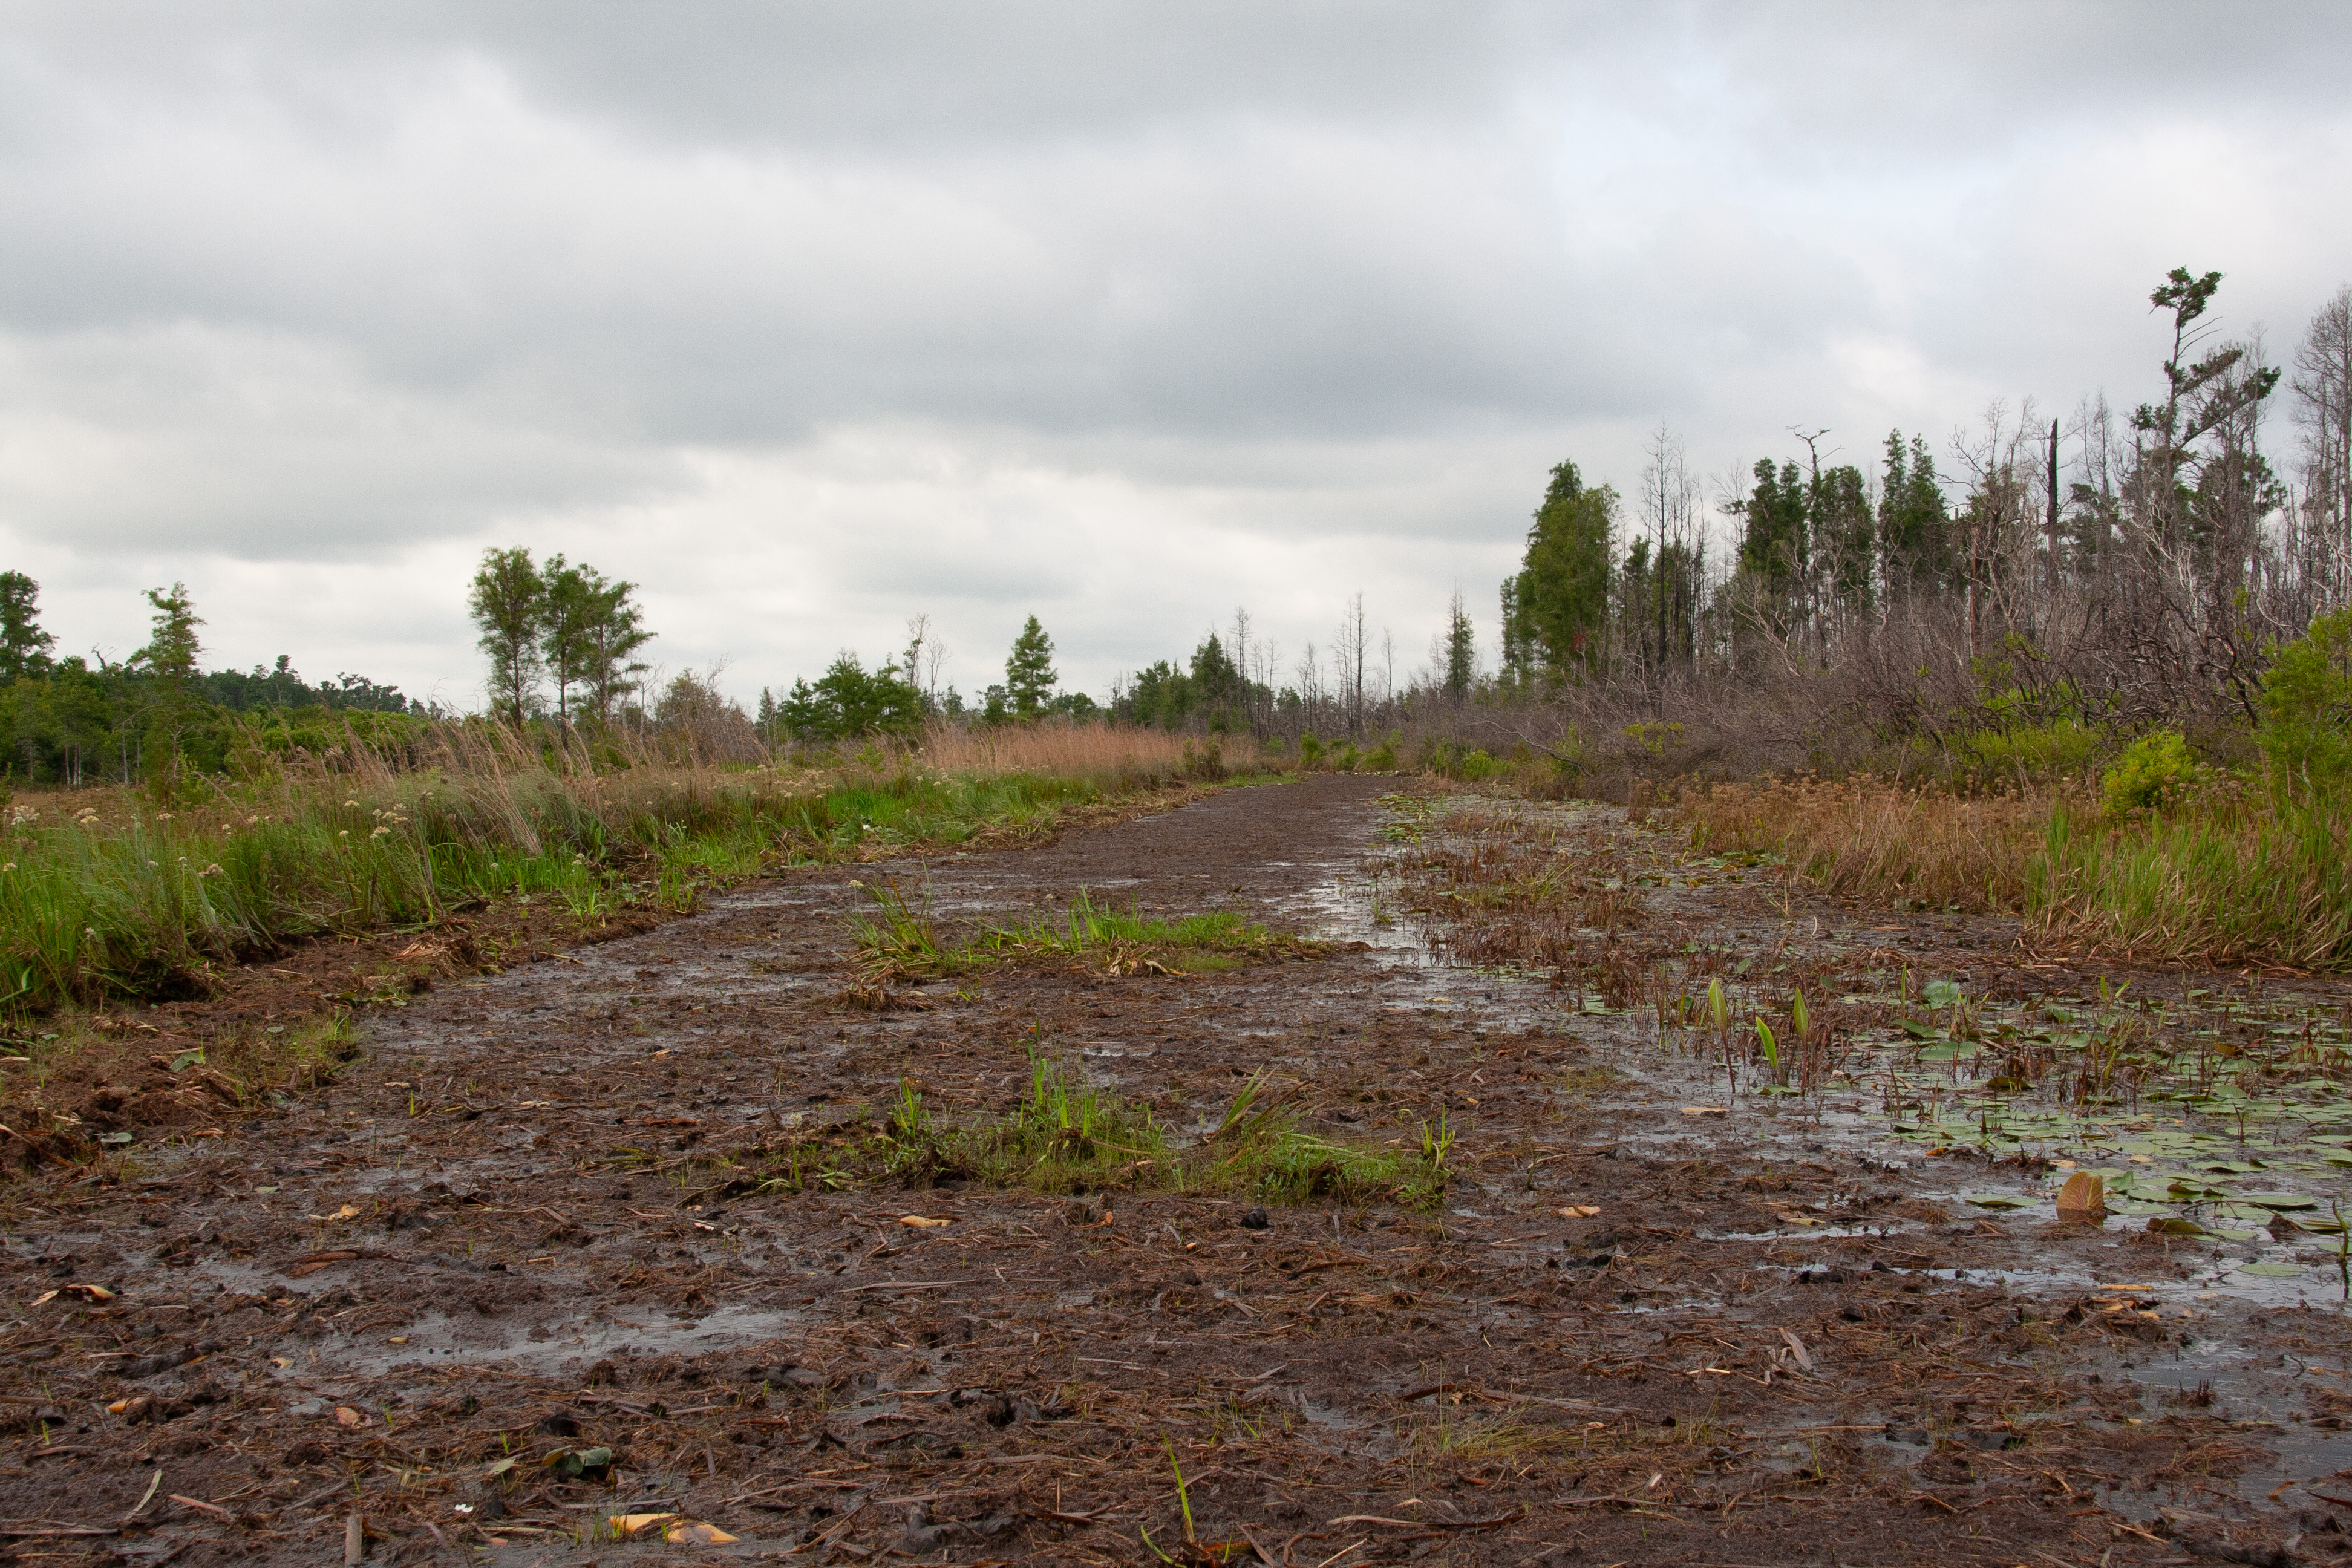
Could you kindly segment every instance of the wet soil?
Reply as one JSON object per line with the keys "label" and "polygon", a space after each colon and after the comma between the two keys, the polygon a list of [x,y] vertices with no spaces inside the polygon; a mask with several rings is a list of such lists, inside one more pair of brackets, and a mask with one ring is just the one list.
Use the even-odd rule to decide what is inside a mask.
{"label": "wet soil", "polygon": [[[1550,980],[1440,963],[1393,898],[1392,782],[1340,776],[1226,794],[1032,848],[797,872],[742,887],[690,918],[370,1006],[344,1075],[270,1114],[223,1115],[217,1137],[147,1136],[105,1172],[40,1171],[0,1192],[7,1318],[0,1346],[0,1541],[24,1558],[149,1563],[425,1560],[1157,1561],[1761,1563],[2329,1562],[2351,1557],[2352,1337],[2328,1290],[2205,1279],[2205,1243],[1963,1203],[1996,1174],[1832,1103],[1729,1092],[1710,1062],[1661,1047],[1656,1019]],[[809,1130],[883,1118],[911,1080],[935,1116],[1003,1116],[1027,1088],[1033,1052],[1061,1059],[1187,1136],[1206,1133],[1255,1072],[1294,1085],[1306,1126],[1334,1139],[1412,1143],[1443,1119],[1456,1176],[1438,1211],[1141,1191],[1054,1194],[959,1182],[911,1191],[803,1172],[751,1182]],[[852,1000],[849,924],[877,875],[923,885],[948,926],[1097,900],[1171,917],[1223,908],[1329,943],[1320,957],[1192,976],[1036,963],[975,969],[872,1010]],[[1888,955],[1992,993],[2068,991],[2093,979],[2026,952],[2003,925],[1815,905],[1728,874],[1642,893],[1645,952]],[[612,1516],[656,1514],[714,1527],[722,1541],[610,1540]],[[1640,839],[1622,811],[1575,806],[1588,832]]]}

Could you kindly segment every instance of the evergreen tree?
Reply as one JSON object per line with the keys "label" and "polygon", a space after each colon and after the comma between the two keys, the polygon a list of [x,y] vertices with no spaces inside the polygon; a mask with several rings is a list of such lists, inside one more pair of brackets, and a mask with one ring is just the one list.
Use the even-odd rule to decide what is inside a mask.
{"label": "evergreen tree", "polygon": [[0,683],[45,673],[50,667],[49,651],[55,645],[55,637],[39,626],[37,618],[38,584],[26,574],[10,570],[0,574]]}
{"label": "evergreen tree", "polygon": [[1611,542],[1617,515],[1617,495],[1612,488],[1586,489],[1573,462],[1564,462],[1553,468],[1547,494],[1528,534],[1523,567],[1505,593],[1507,653],[1517,655],[1518,668],[1530,669],[1538,663],[1556,678],[1574,668],[1596,668],[1601,658],[1612,589]]}
{"label": "evergreen tree", "polygon": [[1014,718],[1034,719],[1050,704],[1058,676],[1052,663],[1053,645],[1035,615],[1031,615],[1016,638],[1006,661],[1005,694]]}
{"label": "evergreen tree", "polygon": [[650,667],[632,657],[656,635],[643,626],[643,608],[634,598],[636,584],[606,579],[593,568],[582,568],[589,606],[582,676],[590,691],[599,721],[610,722],[614,703],[638,689],[638,678]]}
{"label": "evergreen tree", "polygon": [[1932,594],[1957,580],[1958,574],[1953,556],[1949,511],[1932,457],[1921,437],[1911,437],[1907,451],[1900,430],[1888,433],[1878,515],[1878,533],[1885,579],[1891,595]]}
{"label": "evergreen tree", "polygon": [[145,592],[153,611],[149,644],[132,656],[132,663],[155,678],[176,694],[184,691],[197,674],[197,660],[201,647],[195,628],[205,623],[193,612],[192,601],[184,583],[174,583],[169,591],[155,587]]}
{"label": "evergreen tree", "polygon": [[1476,680],[1476,660],[1474,626],[1466,613],[1463,596],[1457,589],[1451,599],[1447,629],[1444,640],[1444,691],[1448,700],[1459,703],[1469,699]]}
{"label": "evergreen tree", "polygon": [[1875,530],[1864,476],[1849,464],[1824,470],[1811,483],[1808,499],[1809,523],[1816,563],[1838,605],[1850,610],[1868,611],[1873,600]]}
{"label": "evergreen tree", "polygon": [[545,586],[527,548],[487,550],[471,586],[468,607],[478,630],[478,647],[490,660],[488,686],[493,714],[511,723],[520,723],[536,705],[543,647]]}
{"label": "evergreen tree", "polygon": [[1760,580],[1775,605],[1788,606],[1800,592],[1808,564],[1807,494],[1801,471],[1793,461],[1776,467],[1769,459],[1759,459],[1753,470],[1755,484],[1744,508],[1745,522],[1741,552],[1741,567]]}
{"label": "evergreen tree", "polygon": [[886,661],[867,672],[854,653],[844,651],[815,683],[796,679],[790,695],[772,708],[773,719],[798,739],[824,742],[850,739],[875,733],[908,734],[920,728],[923,719],[923,698],[894,661]]}

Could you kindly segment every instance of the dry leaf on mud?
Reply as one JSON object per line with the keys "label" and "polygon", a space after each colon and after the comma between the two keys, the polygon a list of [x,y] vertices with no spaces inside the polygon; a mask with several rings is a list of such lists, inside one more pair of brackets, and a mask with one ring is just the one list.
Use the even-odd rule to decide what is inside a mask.
{"label": "dry leaf on mud", "polygon": [[648,1512],[607,1516],[607,1523],[616,1536],[629,1536],[656,1524],[665,1524],[678,1520],[678,1515],[674,1512]]}
{"label": "dry leaf on mud", "polygon": [[1728,1107],[1701,1106],[1685,1106],[1681,1109],[1682,1114],[1688,1116],[1728,1116]]}
{"label": "dry leaf on mud", "polygon": [[947,1226],[954,1222],[949,1217],[930,1217],[916,1215],[902,1215],[898,1222],[901,1226],[915,1228],[932,1228]]}
{"label": "dry leaf on mud", "polygon": [[337,1223],[360,1216],[362,1211],[354,1205],[345,1204],[331,1215],[311,1215],[306,1217],[326,1223]]}
{"label": "dry leaf on mud", "polygon": [[363,1418],[360,1412],[351,1406],[337,1406],[334,1412],[335,1418],[339,1424],[346,1426],[356,1427],[362,1424]]}
{"label": "dry leaf on mud", "polygon": [[1566,1206],[1556,1211],[1560,1217],[1569,1218],[1596,1217],[1601,1211],[1598,1205],[1579,1205]]}
{"label": "dry leaf on mud", "polygon": [[665,1531],[664,1539],[670,1543],[728,1544],[738,1542],[739,1538],[706,1522],[692,1522],[675,1526]]}
{"label": "dry leaf on mud", "polygon": [[103,1302],[115,1299],[115,1292],[105,1287],[92,1284],[71,1284],[61,1287],[56,1293],[96,1302]]}
{"label": "dry leaf on mud", "polygon": [[2102,1177],[2078,1170],[2062,1187],[2056,1200],[2056,1214],[2062,1221],[2104,1221],[2107,1212],[2104,1201],[2104,1183]]}

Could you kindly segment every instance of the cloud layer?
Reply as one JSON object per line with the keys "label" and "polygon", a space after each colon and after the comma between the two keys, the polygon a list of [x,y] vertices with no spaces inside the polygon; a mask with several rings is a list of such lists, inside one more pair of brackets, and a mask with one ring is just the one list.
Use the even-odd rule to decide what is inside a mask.
{"label": "cloud layer", "polygon": [[857,4],[790,5],[16,6],[0,38],[0,531],[68,647],[137,646],[140,585],[185,577],[205,609],[215,658],[360,670],[466,703],[478,690],[463,579],[487,544],[557,548],[641,582],[669,666],[727,661],[740,692],[812,672],[844,645],[878,656],[928,612],[966,689],[984,683],[1033,609],[1057,637],[1066,678],[1097,690],[1247,604],[1294,658],[1356,590],[1416,655],[1457,584],[1483,612],[1555,460],[1631,488],[1644,431],[1668,424],[1709,473],[1789,447],[1801,423],[1860,461],[1893,425],[1941,437],[1994,397],[2139,396],[2161,355],[2144,295],[2170,265],[2222,268],[2227,325],[2267,324],[2277,353],[2352,270],[2347,26],[2334,7],[2101,6],[1682,6]]}

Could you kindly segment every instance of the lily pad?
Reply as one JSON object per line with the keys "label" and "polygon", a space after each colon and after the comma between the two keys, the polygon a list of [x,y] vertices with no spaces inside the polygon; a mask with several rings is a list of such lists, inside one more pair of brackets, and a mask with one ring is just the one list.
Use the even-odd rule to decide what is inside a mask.
{"label": "lily pad", "polygon": [[2317,1207],[2316,1200],[2305,1195],[2278,1193],[2236,1194],[2234,1201],[2269,1210],[2299,1210]]}
{"label": "lily pad", "polygon": [[2032,1206],[2032,1200],[2011,1194],[1966,1194],[1964,1201],[1971,1205],[1993,1209],[2020,1209]]}
{"label": "lily pad", "polygon": [[2259,1262],[2239,1266],[2237,1272],[2248,1275],[2267,1278],[2291,1278],[2302,1276],[2308,1271],[2303,1265],[2270,1262]]}

